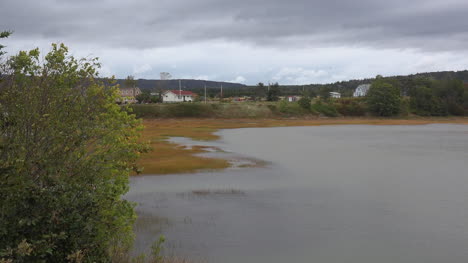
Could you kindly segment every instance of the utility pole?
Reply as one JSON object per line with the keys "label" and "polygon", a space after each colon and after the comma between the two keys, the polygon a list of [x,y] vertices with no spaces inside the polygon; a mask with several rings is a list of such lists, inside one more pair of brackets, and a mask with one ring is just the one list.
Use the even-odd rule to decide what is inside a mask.
{"label": "utility pole", "polygon": [[206,84],[205,82],[204,89],[204,100],[206,105],[207,101],[207,98],[206,95],[207,97],[206,92]]}
{"label": "utility pole", "polygon": [[136,97],[137,97],[136,90],[136,80],[134,80],[133,83],[133,89],[134,103],[136,103],[137,102]]}
{"label": "utility pole", "polygon": [[181,99],[181,81],[179,78],[179,99]]}
{"label": "utility pole", "polygon": [[223,85],[221,83],[221,98],[223,98]]}

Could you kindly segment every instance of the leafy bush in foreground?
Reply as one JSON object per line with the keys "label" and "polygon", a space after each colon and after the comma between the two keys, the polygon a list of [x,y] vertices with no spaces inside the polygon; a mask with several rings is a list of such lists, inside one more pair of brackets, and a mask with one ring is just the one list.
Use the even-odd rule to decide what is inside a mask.
{"label": "leafy bush in foreground", "polygon": [[94,60],[77,60],[68,54],[68,49],[63,45],[53,45],[52,51],[46,55],[42,63],[38,49],[20,53],[10,58],[4,68],[5,78],[0,84],[0,259],[21,262],[108,262],[115,250],[128,248],[132,241],[132,227],[135,217],[132,204],[120,198],[128,189],[128,174],[135,166],[135,160],[144,147],[138,142],[140,122],[124,111],[115,103],[119,95],[115,87],[104,85],[96,80],[98,63]]}

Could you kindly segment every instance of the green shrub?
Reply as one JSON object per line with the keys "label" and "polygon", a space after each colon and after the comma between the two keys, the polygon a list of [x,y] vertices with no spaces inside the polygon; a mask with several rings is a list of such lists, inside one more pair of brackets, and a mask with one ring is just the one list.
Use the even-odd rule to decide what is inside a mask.
{"label": "green shrub", "polygon": [[322,114],[329,117],[335,117],[339,116],[339,114],[335,107],[333,105],[326,103],[322,102],[320,100],[313,104],[312,103],[311,110],[314,112],[320,114]]}
{"label": "green shrub", "polygon": [[279,102],[278,107],[279,112],[287,116],[300,116],[310,112],[310,111],[303,108],[296,102],[288,102],[283,100]]}
{"label": "green shrub", "polygon": [[452,115],[459,116],[463,116],[465,114],[465,110],[461,104],[460,103],[452,102],[448,102],[447,104],[447,108],[448,112]]}
{"label": "green shrub", "polygon": [[410,98],[406,97],[403,97],[400,104],[400,108],[399,112],[400,116],[407,116],[409,115],[411,111],[410,102]]}
{"label": "green shrub", "polygon": [[371,112],[378,116],[393,116],[399,114],[401,101],[400,89],[390,83],[385,82],[384,78],[378,77],[372,84],[369,90],[366,98],[369,109]]}
{"label": "green shrub", "polygon": [[212,108],[212,109],[216,111],[221,109],[222,107],[222,105],[218,103],[213,103],[211,104],[210,104]]}
{"label": "green shrub", "polygon": [[266,105],[269,110],[270,110],[272,114],[275,114],[279,112],[277,105],[273,105],[269,104],[270,105]]}
{"label": "green shrub", "polygon": [[411,89],[410,106],[411,112],[421,116],[444,116],[448,114],[447,108],[441,98],[436,96],[434,89],[424,86],[419,86]]}
{"label": "green shrub", "polygon": [[367,106],[364,98],[340,98],[342,99],[338,99],[334,100],[334,106],[339,114],[346,116],[365,116],[367,111]]}
{"label": "green shrub", "polygon": [[298,100],[298,102],[299,106],[300,106],[304,109],[308,111],[310,111],[311,107],[311,99],[309,98],[310,97],[304,96],[302,98]]}
{"label": "green shrub", "polygon": [[156,104],[133,104],[123,108],[127,109],[129,113],[133,113],[134,114],[139,118],[158,118],[162,117],[162,108],[160,105]]}

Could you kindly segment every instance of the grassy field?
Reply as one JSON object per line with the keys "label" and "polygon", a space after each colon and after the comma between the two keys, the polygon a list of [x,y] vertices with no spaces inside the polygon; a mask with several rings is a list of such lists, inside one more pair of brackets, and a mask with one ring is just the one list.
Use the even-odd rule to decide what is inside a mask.
{"label": "grassy field", "polygon": [[142,135],[143,139],[150,142],[153,150],[143,155],[139,164],[144,167],[143,174],[153,174],[157,175],[181,173],[188,173],[201,170],[223,169],[229,167],[229,162],[222,159],[208,158],[196,156],[197,153],[205,152],[204,147],[200,146],[189,148],[165,141],[170,137],[186,137],[198,140],[214,140],[219,139],[214,133],[220,129],[226,129],[256,127],[310,126],[329,125],[360,125],[364,124],[373,125],[418,125],[436,123],[445,123],[468,124],[468,118],[458,117],[448,118],[419,118],[397,119],[357,118],[321,118],[299,119],[196,119],[192,118],[184,119],[145,119],[144,124],[145,128]]}

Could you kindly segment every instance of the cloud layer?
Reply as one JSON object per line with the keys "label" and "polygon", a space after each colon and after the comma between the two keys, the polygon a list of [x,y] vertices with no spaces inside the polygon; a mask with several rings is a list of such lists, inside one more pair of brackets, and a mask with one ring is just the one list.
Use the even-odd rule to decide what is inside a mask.
{"label": "cloud layer", "polygon": [[[61,0],[3,0],[0,9],[0,26],[16,31],[8,44],[14,52],[18,48],[38,46],[44,47],[51,42],[64,42],[86,52],[102,57],[108,64],[108,74],[132,74],[156,78],[160,71],[172,71],[174,76],[200,76],[213,77],[219,80],[240,80],[252,83],[263,79],[297,83],[333,81],[338,77],[351,78],[376,74],[409,73],[429,70],[460,69],[468,66],[467,60],[461,60],[455,55],[464,56],[468,53],[468,18],[468,2],[463,0],[415,0],[411,1],[395,0],[391,1],[373,0],[237,0],[157,0],[121,1],[117,0],[83,1]],[[372,70],[355,74],[346,69],[358,58],[356,54],[362,55],[366,62],[358,61],[361,66]],[[310,53],[325,50],[331,62],[305,63],[304,58],[314,59],[318,55]],[[395,64],[387,66],[376,59],[382,59]],[[405,59],[409,60],[413,67],[406,68]],[[371,59],[371,54],[384,56]],[[403,66],[404,70],[391,69]],[[111,53],[117,57],[107,58]],[[148,57],[155,59],[148,62]]]}

